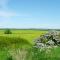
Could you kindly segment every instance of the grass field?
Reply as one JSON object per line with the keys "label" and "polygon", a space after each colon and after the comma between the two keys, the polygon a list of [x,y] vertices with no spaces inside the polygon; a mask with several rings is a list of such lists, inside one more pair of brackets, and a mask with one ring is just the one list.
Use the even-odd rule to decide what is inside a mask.
{"label": "grass field", "polygon": [[[60,60],[60,47],[49,49],[51,50],[42,50],[42,52],[40,52],[40,49],[37,49],[32,47],[34,43],[33,44],[34,39],[35,39],[44,34],[49,31],[39,30],[11,30],[12,34],[4,34],[4,31],[6,30],[0,30],[0,60]],[[45,52],[48,51],[48,53]]]}
{"label": "grass field", "polygon": [[0,36],[12,37],[23,38],[27,40],[31,43],[34,43],[32,41],[36,38],[43,34],[47,32],[47,31],[34,30],[11,30],[12,32],[12,34],[6,35],[8,34],[4,34],[4,31],[6,30],[0,30]]}

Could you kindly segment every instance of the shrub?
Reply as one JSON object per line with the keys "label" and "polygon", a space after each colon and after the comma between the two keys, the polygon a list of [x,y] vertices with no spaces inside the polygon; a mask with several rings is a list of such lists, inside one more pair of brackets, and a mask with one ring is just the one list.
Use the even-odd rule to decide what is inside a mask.
{"label": "shrub", "polygon": [[12,34],[11,30],[10,29],[6,29],[4,33],[7,34]]}
{"label": "shrub", "polygon": [[10,56],[6,59],[9,60],[13,60],[12,57],[13,56]]}

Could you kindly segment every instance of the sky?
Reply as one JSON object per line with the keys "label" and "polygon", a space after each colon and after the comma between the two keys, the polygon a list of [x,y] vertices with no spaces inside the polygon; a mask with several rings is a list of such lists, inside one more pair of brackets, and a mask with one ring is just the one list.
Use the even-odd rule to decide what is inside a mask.
{"label": "sky", "polygon": [[0,0],[0,28],[43,28],[56,29],[60,29],[60,0]]}

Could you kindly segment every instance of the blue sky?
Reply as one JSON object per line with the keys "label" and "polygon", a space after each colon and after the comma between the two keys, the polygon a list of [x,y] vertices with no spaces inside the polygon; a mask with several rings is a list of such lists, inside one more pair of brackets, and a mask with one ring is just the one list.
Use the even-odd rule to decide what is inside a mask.
{"label": "blue sky", "polygon": [[0,28],[54,28],[52,29],[59,28],[60,30],[60,0],[0,0]]}

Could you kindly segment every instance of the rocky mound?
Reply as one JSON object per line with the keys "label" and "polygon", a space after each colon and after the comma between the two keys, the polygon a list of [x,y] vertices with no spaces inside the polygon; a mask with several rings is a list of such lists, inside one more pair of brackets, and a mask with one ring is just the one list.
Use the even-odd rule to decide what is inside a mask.
{"label": "rocky mound", "polygon": [[50,46],[59,46],[60,44],[60,32],[58,31],[56,31],[52,30],[54,31],[49,31],[49,32],[43,35],[42,35],[35,40],[34,42],[34,44],[35,42],[34,47],[38,48]]}

